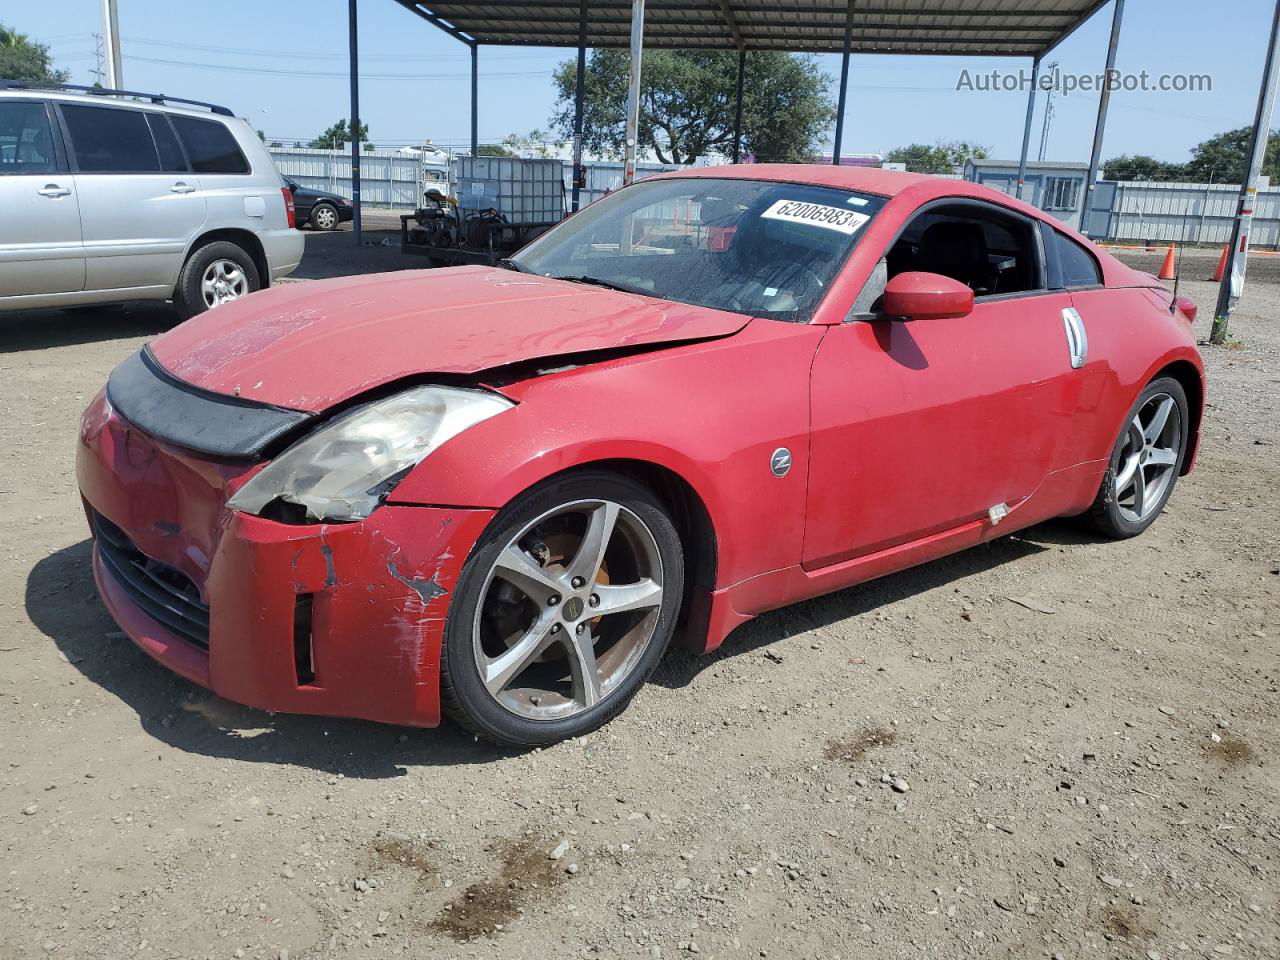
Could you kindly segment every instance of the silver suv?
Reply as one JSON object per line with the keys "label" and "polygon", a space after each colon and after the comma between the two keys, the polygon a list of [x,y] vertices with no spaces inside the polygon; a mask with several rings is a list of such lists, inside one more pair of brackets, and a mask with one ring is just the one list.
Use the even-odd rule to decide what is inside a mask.
{"label": "silver suv", "polygon": [[172,300],[184,318],[250,293],[295,270],[302,256],[305,238],[295,227],[292,199],[261,140],[247,123],[217,105],[121,91],[83,93],[0,80],[0,311],[145,299]]}

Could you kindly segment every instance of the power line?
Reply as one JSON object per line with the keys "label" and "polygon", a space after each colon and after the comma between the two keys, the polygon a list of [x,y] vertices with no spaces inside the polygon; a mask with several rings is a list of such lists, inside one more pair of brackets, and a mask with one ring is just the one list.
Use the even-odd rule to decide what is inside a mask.
{"label": "power line", "polygon": [[[267,57],[277,61],[281,59],[281,51],[277,49],[230,47],[126,37],[126,41],[133,44],[243,56]],[[290,52],[287,57],[292,60],[316,60],[331,61],[346,58],[348,53],[344,52],[313,53]],[[423,59],[422,54],[361,54],[361,61],[411,61]],[[486,53],[485,60],[504,59],[529,59],[545,57],[545,53]],[[451,59],[470,59],[470,53],[452,54],[432,54],[430,60]]]}
{"label": "power line", "polygon": [[[186,61],[130,55],[126,55],[126,59],[140,62],[239,73],[245,73],[306,79],[329,78],[346,80],[350,75],[345,71],[300,71]],[[450,74],[384,74],[360,72],[361,80],[457,81],[470,80],[466,73]],[[486,72],[485,80],[502,79],[514,79],[551,76],[553,71],[509,71],[505,72]]]}

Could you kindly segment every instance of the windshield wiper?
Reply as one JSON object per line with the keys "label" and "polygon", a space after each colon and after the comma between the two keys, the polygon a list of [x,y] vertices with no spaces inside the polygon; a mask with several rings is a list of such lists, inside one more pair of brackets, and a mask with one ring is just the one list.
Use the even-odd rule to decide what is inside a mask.
{"label": "windshield wiper", "polygon": [[531,273],[532,271],[513,260],[508,258],[498,260],[497,264],[500,268],[522,273]]}
{"label": "windshield wiper", "polygon": [[549,275],[549,279],[554,279],[597,286],[621,292],[653,297],[659,297],[654,292],[638,287],[586,275]]}

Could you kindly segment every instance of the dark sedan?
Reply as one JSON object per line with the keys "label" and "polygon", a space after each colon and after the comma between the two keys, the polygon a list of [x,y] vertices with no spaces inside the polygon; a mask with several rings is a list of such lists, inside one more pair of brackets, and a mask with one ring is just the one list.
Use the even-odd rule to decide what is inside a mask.
{"label": "dark sedan", "polygon": [[335,230],[340,223],[352,220],[353,212],[350,200],[338,194],[305,187],[288,177],[282,177],[283,181],[292,194],[296,212],[296,221],[299,227],[308,222],[314,229],[325,230]]}

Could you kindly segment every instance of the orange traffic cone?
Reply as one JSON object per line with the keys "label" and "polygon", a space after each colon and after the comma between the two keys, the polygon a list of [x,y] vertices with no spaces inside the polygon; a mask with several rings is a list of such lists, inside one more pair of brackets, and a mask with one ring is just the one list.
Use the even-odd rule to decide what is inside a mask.
{"label": "orange traffic cone", "polygon": [[1228,255],[1228,245],[1225,244],[1217,266],[1212,278],[1213,282],[1220,282],[1223,277]]}
{"label": "orange traffic cone", "polygon": [[1168,249],[1158,275],[1158,279],[1163,280],[1170,280],[1175,279],[1175,262],[1174,245],[1171,243]]}

